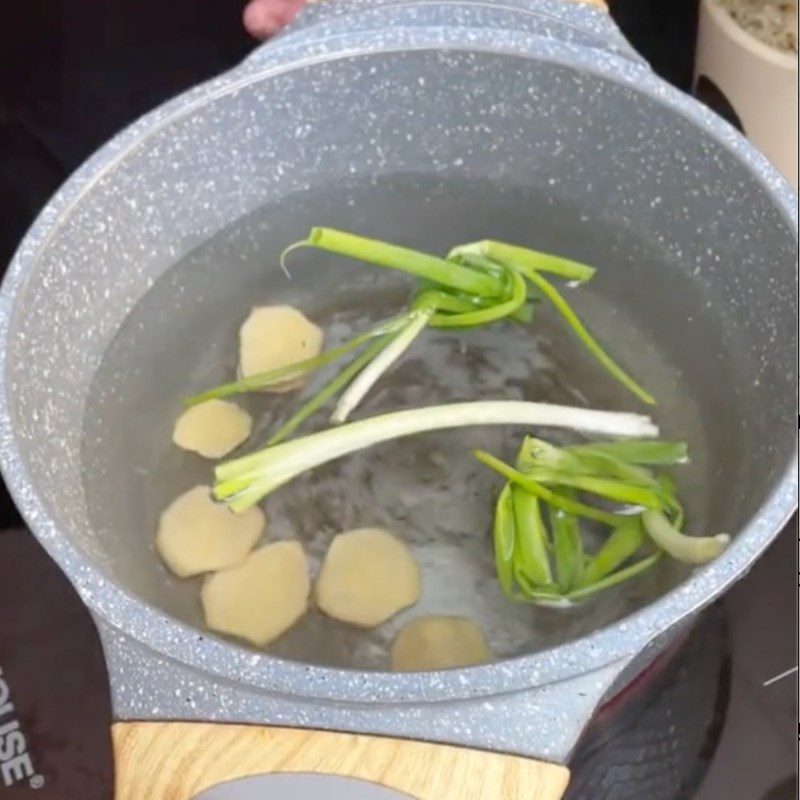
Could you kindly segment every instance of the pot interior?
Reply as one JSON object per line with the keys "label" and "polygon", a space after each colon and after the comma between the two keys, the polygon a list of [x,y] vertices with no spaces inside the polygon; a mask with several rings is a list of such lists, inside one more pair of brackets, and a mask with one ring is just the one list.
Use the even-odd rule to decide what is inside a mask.
{"label": "pot interior", "polygon": [[[70,207],[38,253],[16,305],[5,364],[16,434],[34,490],[45,501],[62,537],[68,535],[108,578],[165,612],[202,629],[198,580],[177,581],[160,563],[152,545],[160,512],[180,491],[210,479],[210,463],[172,447],[171,430],[183,396],[233,378],[238,327],[254,304],[295,304],[325,329],[329,346],[391,313],[408,297],[409,283],[399,275],[309,251],[292,256],[290,281],[278,268],[279,251],[317,225],[337,227],[444,254],[455,243],[494,237],[593,263],[599,274],[568,297],[604,345],[659,399],[653,414],[665,437],[688,440],[692,461],[675,472],[693,532],[738,532],[759,509],[792,458],[794,417],[793,340],[795,239],[790,223],[746,165],[689,119],[629,87],[560,64],[496,54],[421,50],[350,57],[331,64],[310,65],[223,91],[166,122],[114,159]],[[306,546],[315,569],[333,534],[355,526],[385,525],[409,542],[423,570],[423,598],[418,606],[374,631],[361,631],[311,613],[268,651],[307,663],[382,669],[391,637],[406,619],[424,613],[464,614],[481,623],[498,657],[535,652],[618,621],[687,578],[673,563],[569,612],[508,604],[495,582],[489,533],[496,479],[469,455],[475,446],[511,459],[524,430],[495,428],[431,434],[380,446],[324,467],[283,487],[265,502],[269,539],[298,537]],[[503,325],[464,334],[429,333],[370,395],[361,413],[476,398],[532,399],[622,410],[644,410],[597,367],[550,309],[543,307],[530,328]],[[296,395],[258,395],[241,400],[257,421],[255,443],[297,400]]]}

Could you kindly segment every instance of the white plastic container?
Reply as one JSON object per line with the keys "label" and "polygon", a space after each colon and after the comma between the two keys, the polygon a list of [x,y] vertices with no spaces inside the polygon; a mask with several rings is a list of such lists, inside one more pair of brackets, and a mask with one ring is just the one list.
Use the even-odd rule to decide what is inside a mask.
{"label": "white plastic container", "polygon": [[702,96],[703,92],[698,90],[698,82],[704,77],[717,87],[727,100],[741,123],[744,133],[773,163],[797,190],[798,186],[798,62],[796,53],[780,50],[761,41],[745,30],[714,0],[701,0],[694,82],[695,93]]}

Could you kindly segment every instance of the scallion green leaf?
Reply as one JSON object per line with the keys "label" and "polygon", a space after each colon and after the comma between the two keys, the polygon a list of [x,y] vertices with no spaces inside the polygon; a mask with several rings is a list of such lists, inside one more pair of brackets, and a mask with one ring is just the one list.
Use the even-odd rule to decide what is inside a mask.
{"label": "scallion green leaf", "polygon": [[[554,557],[556,572],[556,581],[562,593],[567,593],[577,585],[581,578],[584,558],[583,545],[579,528],[579,522],[577,517],[553,506],[548,506],[550,527],[554,550]],[[567,495],[568,499],[575,499]]]}
{"label": "scallion green leaf", "polygon": [[554,306],[558,312],[562,315],[577,337],[611,376],[624,386],[646,404],[655,404],[655,398],[648,392],[620,366],[614,361],[589,332],[577,315],[555,287],[535,270],[526,271],[521,268],[526,278],[531,281]]}
{"label": "scallion green leaf", "polygon": [[516,537],[513,506],[510,485],[506,484],[499,494],[496,504],[493,531],[495,561],[498,579],[503,590],[507,597],[513,600],[514,592],[513,561],[516,544]]}
{"label": "scallion green leaf", "polygon": [[411,313],[406,313],[380,324],[371,330],[356,337],[347,343],[324,352],[318,356],[289,365],[227,383],[185,399],[183,405],[190,407],[211,400],[256,391],[300,377],[336,361],[369,341],[400,329],[408,322]]}
{"label": "scallion green leaf", "polygon": [[462,256],[481,256],[497,263],[518,265],[526,269],[551,273],[565,279],[583,282],[590,280],[596,272],[594,268],[582,263],[550,254],[506,243],[488,240],[457,246],[448,254],[448,258]]}
{"label": "scallion green leaf", "polygon": [[554,492],[488,453],[481,450],[476,450],[472,452],[477,459],[509,480],[553,506],[573,515],[590,519],[615,527],[624,517],[570,499]]}
{"label": "scallion green leaf", "polygon": [[588,445],[578,445],[566,448],[570,452],[580,453],[584,449],[588,447],[593,451],[601,451],[625,462],[630,464],[646,466],[667,466],[680,464],[688,462],[688,449],[686,443],[657,440],[626,440],[609,442],[595,442]]}
{"label": "scallion green leaf", "polygon": [[581,475],[544,468],[535,468],[525,472],[525,475],[543,485],[550,486],[566,486],[582,492],[593,494],[623,505],[643,506],[647,508],[662,509],[662,502],[658,493],[647,487],[628,483],[622,481],[586,475]]}
{"label": "scallion green leaf", "polygon": [[569,601],[576,602],[583,600],[592,595],[613,587],[640,575],[653,567],[660,559],[662,554],[657,552],[629,566],[612,573],[598,582],[575,589],[566,596]]}
{"label": "scallion green leaf", "polygon": [[542,517],[538,497],[515,485],[511,490],[515,527],[515,547],[514,561],[515,567],[523,572],[535,586],[550,585],[553,580],[547,553],[547,534]]}
{"label": "scallion green leaf", "polygon": [[392,335],[386,335],[373,342],[359,355],[339,373],[332,378],[329,382],[285,422],[275,432],[267,442],[267,446],[275,445],[283,441],[292,434],[303,422],[343,389],[392,341]]}
{"label": "scallion green leaf", "polygon": [[514,271],[512,275],[512,294],[510,299],[487,308],[456,314],[437,314],[432,317],[431,324],[436,327],[443,328],[453,328],[475,326],[487,324],[501,320],[513,314],[526,303],[526,283],[520,274]]}
{"label": "scallion green leaf", "polygon": [[596,584],[610,574],[639,551],[645,540],[641,517],[637,515],[623,520],[605,541],[598,552],[594,555],[584,571],[579,583],[579,587],[587,587]]}
{"label": "scallion green leaf", "polygon": [[377,265],[405,272],[449,288],[494,298],[503,294],[503,282],[494,277],[419,251],[329,228],[317,227],[311,230],[307,239],[291,247],[307,246]]}

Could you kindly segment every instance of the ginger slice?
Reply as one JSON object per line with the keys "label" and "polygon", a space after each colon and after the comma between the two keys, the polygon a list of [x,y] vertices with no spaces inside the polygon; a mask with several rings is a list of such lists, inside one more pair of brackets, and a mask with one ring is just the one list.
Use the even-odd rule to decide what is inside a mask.
{"label": "ginger slice", "polygon": [[192,407],[183,412],[176,422],[173,431],[173,442],[182,449],[195,452],[207,458],[216,459],[225,456],[248,438],[252,427],[252,419],[248,413],[233,403],[224,400],[212,399]]}
{"label": "ginger slice", "polygon": [[302,546],[297,541],[280,541],[257,549],[240,565],[218,572],[207,578],[200,594],[208,628],[241,638],[261,648],[285,632],[306,612],[310,590],[309,568]]}
{"label": "ginger slice", "polygon": [[213,500],[210,486],[199,485],[181,495],[169,505],[161,515],[156,540],[156,548],[163,560],[173,573],[180,577],[187,577],[236,565],[245,559],[262,534],[265,526],[265,517],[260,508],[254,507],[241,514],[234,513],[228,507]]}
{"label": "ginger slice", "polygon": [[[244,378],[282,368],[318,356],[323,344],[323,333],[321,329],[305,317],[303,313],[293,307],[280,305],[255,307],[240,328],[240,345],[239,376]],[[287,392],[304,384],[304,377],[300,376],[263,388],[267,392]]]}
{"label": "ginger slice", "polygon": [[419,568],[405,544],[390,533],[382,529],[364,528],[339,534],[333,540],[323,562],[316,589],[317,603],[322,611],[332,617],[361,627],[375,627],[417,601],[420,595],[420,579]]}
{"label": "ginger slice", "polygon": [[482,664],[491,660],[491,653],[483,632],[471,619],[455,616],[426,616],[413,619],[398,632],[391,649],[391,668],[396,671],[419,671],[438,670]]}

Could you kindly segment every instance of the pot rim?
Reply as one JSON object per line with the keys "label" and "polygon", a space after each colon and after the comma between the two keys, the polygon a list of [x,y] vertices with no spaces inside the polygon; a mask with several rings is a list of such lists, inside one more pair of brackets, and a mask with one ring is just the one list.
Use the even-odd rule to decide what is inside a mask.
{"label": "pot rim", "polygon": [[62,534],[32,482],[16,442],[5,377],[7,346],[17,298],[23,290],[27,274],[63,219],[96,181],[150,134],[203,105],[252,83],[297,69],[330,63],[356,55],[378,55],[411,49],[480,52],[547,61],[583,71],[649,96],[707,133],[745,165],[764,188],[788,223],[797,228],[796,197],[787,182],[736,130],[692,98],[671,87],[645,67],[600,51],[511,32],[416,28],[411,41],[402,29],[359,33],[339,39],[330,51],[315,45],[298,46],[295,54],[286,42],[278,62],[250,71],[245,65],[186,92],[139,119],[96,152],[66,182],[39,215],[18,248],[0,289],[0,467],[15,501],[35,535],[80,592],[88,607],[108,624],[163,655],[221,679],[288,696],[334,701],[402,703],[459,699],[510,692],[559,681],[633,657],[651,641],[710,602],[741,576],[778,534],[797,506],[797,460],[796,453],[755,516],[737,533],[725,554],[655,601],[619,621],[554,648],[477,667],[425,673],[395,673],[332,668],[287,661],[234,644],[193,627],[144,602],[114,582],[86,554]]}

